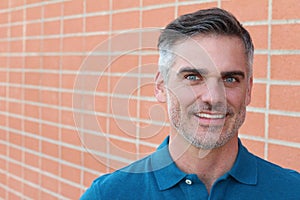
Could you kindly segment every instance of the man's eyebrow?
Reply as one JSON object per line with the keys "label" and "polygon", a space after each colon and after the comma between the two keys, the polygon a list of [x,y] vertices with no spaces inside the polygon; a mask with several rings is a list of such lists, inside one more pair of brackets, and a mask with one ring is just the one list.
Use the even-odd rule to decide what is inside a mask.
{"label": "man's eyebrow", "polygon": [[207,69],[199,69],[191,67],[185,67],[181,69],[177,72],[178,77],[180,74],[187,73],[191,73],[203,75],[208,74],[208,73]]}
{"label": "man's eyebrow", "polygon": [[242,71],[229,71],[227,72],[221,72],[221,76],[223,77],[234,76],[239,76],[243,78],[244,80],[245,76],[245,73]]}

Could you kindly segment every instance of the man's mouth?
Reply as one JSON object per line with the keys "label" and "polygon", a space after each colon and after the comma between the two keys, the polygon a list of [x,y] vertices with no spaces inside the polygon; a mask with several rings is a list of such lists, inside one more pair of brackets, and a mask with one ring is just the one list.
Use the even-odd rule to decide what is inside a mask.
{"label": "man's mouth", "polygon": [[218,113],[207,113],[199,112],[201,113],[196,113],[195,115],[200,118],[211,119],[224,119],[226,116],[226,114]]}

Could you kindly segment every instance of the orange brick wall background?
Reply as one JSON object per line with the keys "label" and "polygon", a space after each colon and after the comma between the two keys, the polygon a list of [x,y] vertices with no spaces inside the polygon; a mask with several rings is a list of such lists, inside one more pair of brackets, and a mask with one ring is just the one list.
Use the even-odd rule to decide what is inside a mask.
{"label": "orange brick wall background", "polygon": [[254,86],[252,103],[248,108],[247,120],[240,133],[243,143],[254,153],[277,164],[300,171],[300,66],[300,4],[299,0],[194,0],[64,0],[2,0],[0,4],[0,199],[77,199],[97,176],[114,170],[153,151],[168,133],[168,124],[165,109],[153,98],[153,80],[157,65],[157,52],[155,51],[157,32],[150,31],[150,36],[131,31],[140,28],[161,28],[177,16],[200,8],[217,7],[225,8],[234,13],[237,17],[251,33],[256,47],[254,65]]}

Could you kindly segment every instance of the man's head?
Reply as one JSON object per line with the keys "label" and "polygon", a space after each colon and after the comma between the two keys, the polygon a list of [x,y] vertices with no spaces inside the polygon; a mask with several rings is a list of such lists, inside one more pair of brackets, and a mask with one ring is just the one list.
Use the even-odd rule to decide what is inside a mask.
{"label": "man's head", "polygon": [[159,45],[160,57],[159,62],[160,68],[156,80],[156,97],[161,102],[167,102],[168,108],[168,112],[171,124],[171,134],[178,135],[183,138],[195,147],[205,149],[213,149],[224,145],[235,136],[237,136],[238,130],[245,120],[246,106],[250,103],[252,83],[252,71],[253,45],[249,34],[232,15],[225,11],[215,8],[216,9],[203,10],[190,14],[182,16],[171,23],[163,30],[159,39]]}
{"label": "man's head", "polygon": [[196,11],[196,12],[180,16],[165,27],[165,28],[161,33],[158,43],[159,55],[159,70],[165,79],[167,81],[168,73],[175,59],[174,58],[173,48],[175,44],[188,38],[198,35],[206,36],[211,35],[235,36],[241,39],[245,47],[245,53],[247,57],[248,63],[248,78],[252,76],[252,72],[253,56],[254,49],[252,41],[249,33],[239,22],[233,15],[226,11],[218,8],[211,8],[213,9],[202,10]]}

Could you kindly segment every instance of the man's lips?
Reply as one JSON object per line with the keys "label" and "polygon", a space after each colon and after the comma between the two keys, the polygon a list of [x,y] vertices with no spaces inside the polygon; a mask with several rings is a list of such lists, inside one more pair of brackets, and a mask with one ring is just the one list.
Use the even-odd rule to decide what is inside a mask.
{"label": "man's lips", "polygon": [[210,120],[219,119],[224,119],[226,116],[226,114],[220,113],[214,113],[200,112],[201,113],[196,113],[195,115],[200,118],[207,119],[212,119]]}

